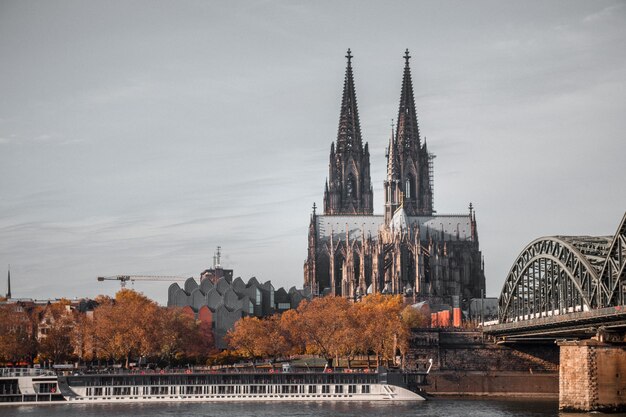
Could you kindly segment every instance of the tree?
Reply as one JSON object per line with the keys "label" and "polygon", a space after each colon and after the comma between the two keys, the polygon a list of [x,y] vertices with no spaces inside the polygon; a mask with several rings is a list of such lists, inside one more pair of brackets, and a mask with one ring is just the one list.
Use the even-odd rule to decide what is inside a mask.
{"label": "tree", "polygon": [[398,295],[393,296],[389,295],[373,294],[366,297],[358,304],[360,321],[363,326],[363,338],[364,344],[363,348],[375,353],[378,367],[380,364],[381,360],[393,360],[398,349],[403,353],[408,345],[408,329],[406,325],[401,319],[401,312],[403,307],[402,296]]}
{"label": "tree", "polygon": [[75,320],[73,328],[71,329],[70,336],[71,343],[74,349],[74,353],[80,361],[90,361],[96,359],[96,348],[94,339],[95,333],[94,321],[92,315],[82,314],[75,315]]}
{"label": "tree", "polygon": [[280,315],[279,330],[283,343],[283,354],[287,356],[297,355],[305,353],[306,349],[306,339],[303,334],[302,329],[302,325],[298,311],[292,309],[284,312]]}
{"label": "tree", "polygon": [[42,359],[58,363],[66,361],[72,357],[74,352],[72,341],[71,334],[76,322],[73,312],[66,308],[69,302],[62,300],[62,301],[48,305],[44,311],[40,323],[40,330],[39,355]]}
{"label": "tree", "polygon": [[158,326],[158,336],[150,341],[155,345],[151,348],[162,359],[171,364],[173,360],[178,360],[184,358],[199,361],[206,358],[213,346],[213,341],[211,329],[209,324],[204,322],[195,320],[194,317],[187,314],[180,308],[160,308],[157,316]]}
{"label": "tree", "polygon": [[158,307],[156,303],[138,292],[128,289],[123,289],[116,294],[114,303],[101,305],[94,311],[94,333],[93,338],[98,357],[120,361],[124,359],[127,367],[131,357],[149,356],[154,352],[150,349],[156,345],[154,338],[159,336],[156,328]]}
{"label": "tree", "polygon": [[258,357],[263,356],[264,352],[262,347],[264,335],[265,327],[261,320],[255,317],[243,317],[236,322],[234,328],[228,331],[226,336],[226,340],[230,348],[234,350],[238,354],[242,356],[253,360]]}
{"label": "tree", "polygon": [[16,305],[2,305],[0,308],[0,360],[3,361],[16,363],[25,361],[31,364],[36,352],[37,344],[34,333],[34,325],[33,321],[27,312],[23,311],[22,308]]}
{"label": "tree", "polygon": [[409,329],[412,328],[429,327],[430,321],[430,315],[425,314],[423,311],[408,304],[401,312],[401,318],[403,322]]}
{"label": "tree", "polygon": [[298,308],[298,312],[300,316],[300,329],[306,341],[307,352],[319,355],[325,358],[329,366],[331,366],[334,358],[339,358],[346,350],[346,332],[351,330],[348,313],[351,306],[351,302],[342,297],[329,297],[317,298],[308,303],[302,303]]}

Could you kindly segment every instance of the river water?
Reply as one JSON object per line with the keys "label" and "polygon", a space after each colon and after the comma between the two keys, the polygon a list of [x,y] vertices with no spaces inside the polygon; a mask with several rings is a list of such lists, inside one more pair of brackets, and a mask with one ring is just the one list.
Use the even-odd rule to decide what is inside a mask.
{"label": "river water", "polygon": [[[86,405],[70,405],[66,404],[35,406],[0,406],[0,416],[66,417],[103,417],[129,416],[136,417],[157,417],[174,416],[197,417],[332,417],[336,416],[359,417],[379,416],[398,417],[420,416],[435,417],[489,417],[512,416],[538,417],[551,416],[583,416],[586,414],[559,413],[557,401],[531,400],[479,400],[457,399],[433,399],[417,403],[381,403],[377,402],[349,403],[330,403],[312,402],[290,403],[193,403],[130,404]],[[626,417],[626,414],[614,414],[610,416]]]}

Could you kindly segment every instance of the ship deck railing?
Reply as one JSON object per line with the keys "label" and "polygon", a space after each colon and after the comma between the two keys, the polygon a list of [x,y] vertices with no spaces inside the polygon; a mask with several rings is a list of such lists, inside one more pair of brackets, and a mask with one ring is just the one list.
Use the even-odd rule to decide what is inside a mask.
{"label": "ship deck railing", "polygon": [[16,377],[39,376],[53,376],[57,374],[54,371],[45,369],[35,368],[0,368],[0,377]]}

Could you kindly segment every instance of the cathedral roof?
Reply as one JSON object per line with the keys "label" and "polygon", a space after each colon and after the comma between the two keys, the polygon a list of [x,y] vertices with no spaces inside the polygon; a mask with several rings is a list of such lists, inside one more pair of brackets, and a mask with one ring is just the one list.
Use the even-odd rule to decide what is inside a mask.
{"label": "cathedral roof", "polygon": [[341,240],[345,240],[347,228],[350,239],[356,239],[361,237],[364,232],[366,238],[370,236],[374,238],[377,236],[379,228],[384,222],[384,216],[380,215],[321,215],[316,217],[318,236],[322,238],[328,238],[331,234]]}
{"label": "cathedral roof", "polygon": [[[329,239],[331,234],[336,241],[345,241],[347,228],[350,240],[360,240],[363,235],[367,238],[371,236],[372,240],[377,240],[379,230],[384,224],[384,215],[357,215],[353,216],[327,215],[316,216],[318,238],[325,240]],[[459,240],[464,241],[471,241],[471,216],[467,214],[440,215],[426,216],[407,216],[405,211],[404,216],[408,228],[419,228],[421,241],[426,241],[430,238],[438,240],[453,241]],[[396,213],[403,209],[399,209]]]}
{"label": "cathedral roof", "polygon": [[393,232],[398,232],[402,230],[406,231],[408,230],[409,220],[405,210],[403,206],[397,209],[392,218],[390,223],[390,227]]}

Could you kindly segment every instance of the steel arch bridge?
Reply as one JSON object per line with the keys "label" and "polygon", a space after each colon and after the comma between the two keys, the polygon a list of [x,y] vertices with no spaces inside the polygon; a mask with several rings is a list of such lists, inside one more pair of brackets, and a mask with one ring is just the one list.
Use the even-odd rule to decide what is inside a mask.
{"label": "steel arch bridge", "polygon": [[626,213],[614,236],[602,237],[578,236],[559,236],[539,238],[529,244],[516,259],[507,277],[499,299],[499,323],[503,324],[549,317],[610,307],[626,305]]}

